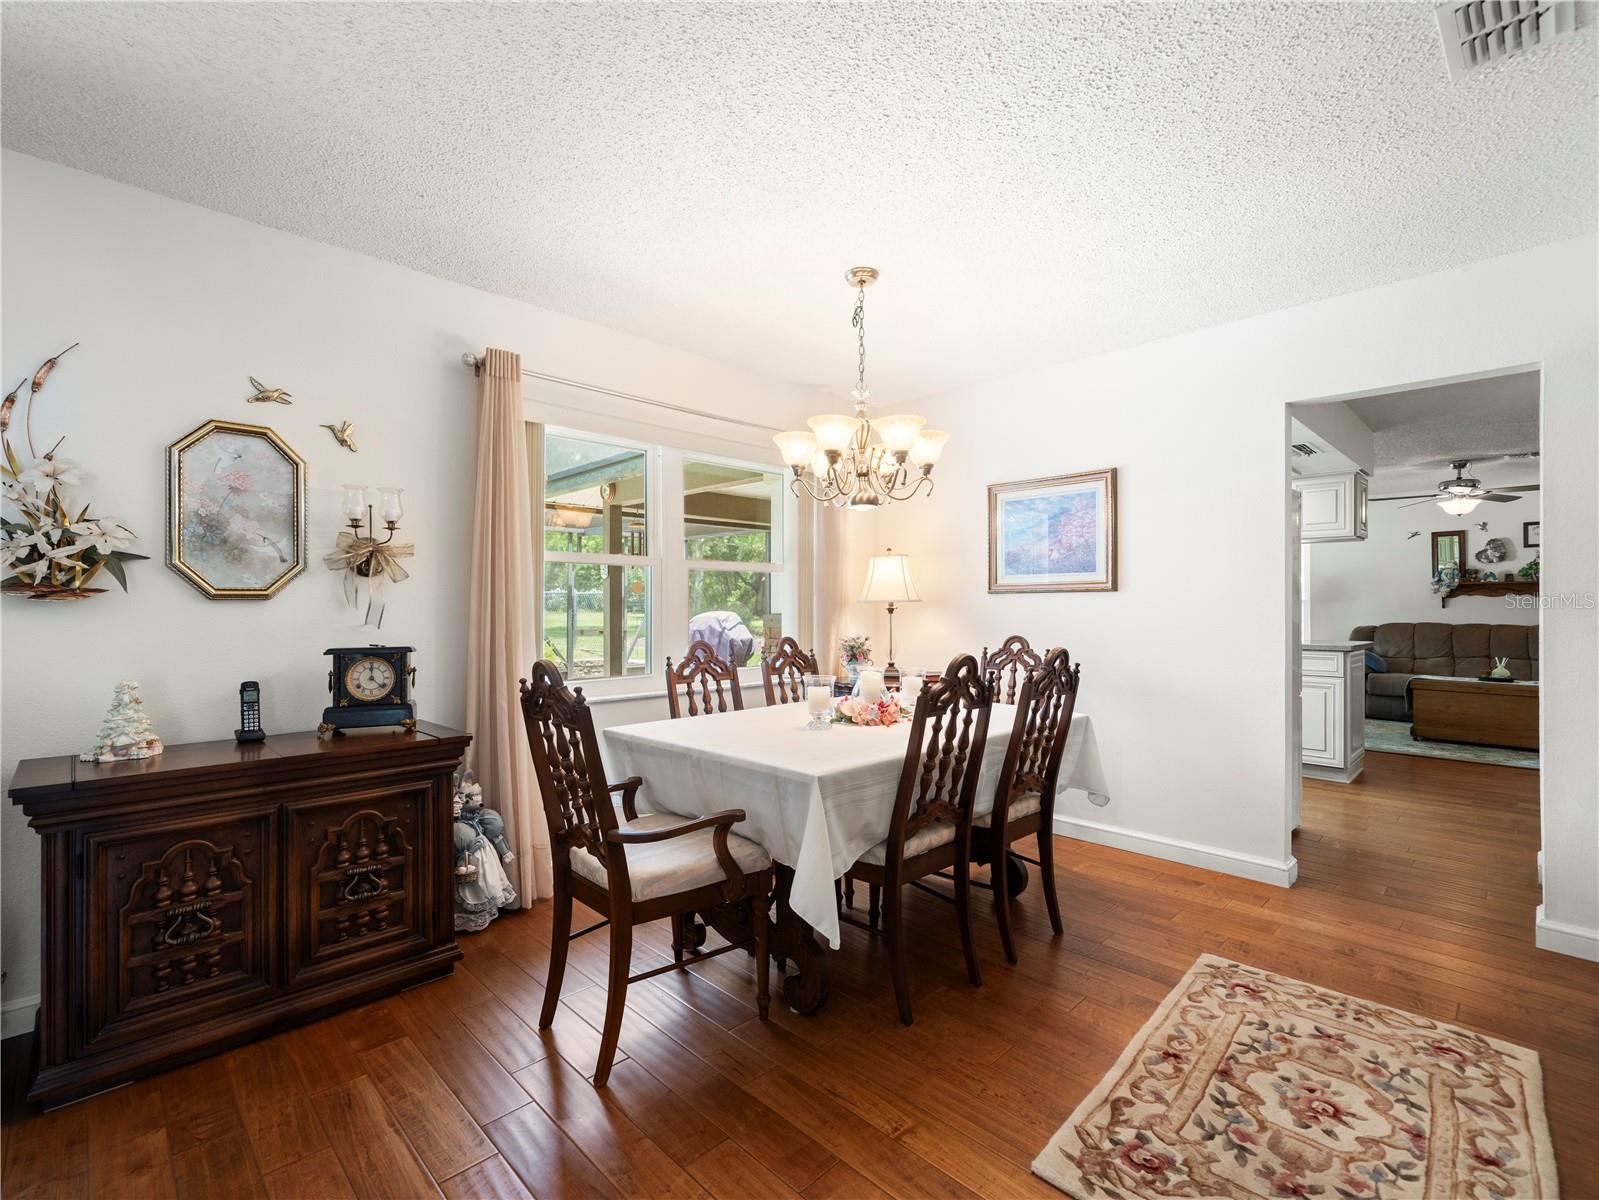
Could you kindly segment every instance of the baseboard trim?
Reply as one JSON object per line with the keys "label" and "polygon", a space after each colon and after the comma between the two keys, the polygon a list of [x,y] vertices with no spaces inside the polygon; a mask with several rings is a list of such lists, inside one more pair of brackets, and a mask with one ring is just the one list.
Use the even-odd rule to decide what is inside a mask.
{"label": "baseboard trim", "polygon": [[1575,957],[1589,961],[1599,962],[1599,930],[1589,929],[1545,918],[1544,905],[1539,905],[1536,911],[1535,928],[1535,943],[1538,948]]}
{"label": "baseboard trim", "polygon": [[5,1002],[0,1008],[0,1038],[7,1038],[32,1031],[35,1023],[35,1016],[40,1003],[40,995],[33,994]]}
{"label": "baseboard trim", "polygon": [[1058,835],[1283,887],[1291,887],[1297,879],[1298,861],[1291,856],[1283,862],[1186,841],[1133,831],[1103,823],[1057,815],[1054,820],[1055,831]]}

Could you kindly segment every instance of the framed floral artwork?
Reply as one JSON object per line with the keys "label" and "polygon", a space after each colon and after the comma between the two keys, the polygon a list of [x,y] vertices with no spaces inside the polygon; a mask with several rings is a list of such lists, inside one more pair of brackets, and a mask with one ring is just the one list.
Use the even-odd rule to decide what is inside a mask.
{"label": "framed floral artwork", "polygon": [[988,488],[989,537],[988,542],[989,593],[1117,590],[1116,469],[1108,469],[994,485]]}
{"label": "framed floral artwork", "polygon": [[306,468],[304,460],[271,428],[213,419],[168,447],[168,564],[207,597],[215,599],[265,599],[273,596],[306,567]]}

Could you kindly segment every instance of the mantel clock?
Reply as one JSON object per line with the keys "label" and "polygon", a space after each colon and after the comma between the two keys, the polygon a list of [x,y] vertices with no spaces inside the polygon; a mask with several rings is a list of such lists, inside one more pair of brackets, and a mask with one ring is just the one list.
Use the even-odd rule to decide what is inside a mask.
{"label": "mantel clock", "polygon": [[409,731],[415,729],[416,721],[410,690],[415,678],[415,669],[408,662],[412,647],[371,646],[332,648],[325,651],[333,660],[328,682],[333,703],[325,709],[318,734],[338,733],[345,729],[397,725]]}

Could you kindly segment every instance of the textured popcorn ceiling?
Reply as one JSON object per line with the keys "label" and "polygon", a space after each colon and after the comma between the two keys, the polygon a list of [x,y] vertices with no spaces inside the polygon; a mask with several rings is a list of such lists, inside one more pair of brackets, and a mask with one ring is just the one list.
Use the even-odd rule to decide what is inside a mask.
{"label": "textured popcorn ceiling", "polygon": [[1451,84],[1430,4],[905,4],[661,5],[62,3],[4,4],[3,143],[18,150],[798,381],[847,389],[855,363],[843,270],[867,262],[885,273],[868,301],[877,399],[887,406],[982,374],[1055,361],[1356,290],[1592,231],[1596,224],[1595,31],[1589,19],[1572,39]]}

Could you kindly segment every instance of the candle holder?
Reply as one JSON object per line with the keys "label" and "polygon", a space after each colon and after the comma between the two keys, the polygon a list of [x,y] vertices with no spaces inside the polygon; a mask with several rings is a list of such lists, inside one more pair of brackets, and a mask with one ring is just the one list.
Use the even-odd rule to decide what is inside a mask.
{"label": "candle holder", "polygon": [[831,727],[834,702],[833,692],[836,676],[829,674],[805,674],[804,681],[806,707],[811,720],[802,728],[813,731],[827,730]]}
{"label": "candle holder", "polygon": [[[369,552],[393,541],[403,515],[402,488],[378,488],[382,515],[387,536],[380,540],[376,538],[375,505],[367,499],[367,489],[364,485],[344,484],[343,511],[350,529],[353,542],[369,553],[355,561],[352,568],[358,576],[369,579],[375,569],[381,569],[378,556]],[[363,508],[365,515],[364,524],[362,518]]]}

